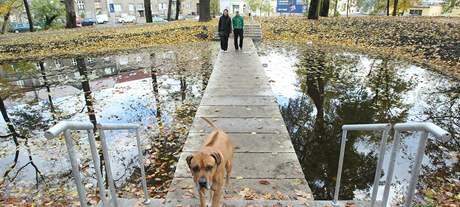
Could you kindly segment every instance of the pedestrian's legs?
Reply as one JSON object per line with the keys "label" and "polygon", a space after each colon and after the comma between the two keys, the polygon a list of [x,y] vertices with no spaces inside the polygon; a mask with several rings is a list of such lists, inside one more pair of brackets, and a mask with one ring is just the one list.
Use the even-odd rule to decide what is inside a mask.
{"label": "pedestrian's legs", "polygon": [[227,51],[228,47],[228,35],[224,35],[223,37],[225,38],[223,38],[224,42],[223,45],[224,43],[223,50],[226,51]]}
{"label": "pedestrian's legs", "polygon": [[239,36],[240,39],[239,44],[239,48],[242,49],[243,45],[243,40],[244,36],[243,35],[244,33],[243,29],[240,29]]}
{"label": "pedestrian's legs", "polygon": [[238,29],[234,29],[234,42],[235,50],[238,50]]}
{"label": "pedestrian's legs", "polygon": [[225,40],[225,36],[224,35],[220,35],[220,41],[221,49],[224,50],[226,49],[224,49],[225,47],[225,43],[224,45]]}

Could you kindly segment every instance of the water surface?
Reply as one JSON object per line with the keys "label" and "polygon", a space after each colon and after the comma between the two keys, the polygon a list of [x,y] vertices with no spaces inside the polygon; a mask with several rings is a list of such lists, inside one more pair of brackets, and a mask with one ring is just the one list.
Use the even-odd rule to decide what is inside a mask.
{"label": "water surface", "polygon": [[[389,57],[380,57],[339,48],[309,44],[297,45],[286,43],[262,43],[258,45],[259,54],[279,104],[294,146],[305,175],[314,194],[315,199],[332,199],[334,191],[341,136],[341,126],[345,124],[372,123],[397,123],[415,121],[426,121],[434,123],[451,133],[451,140],[445,143],[430,137],[423,164],[423,168],[418,190],[430,189],[446,182],[458,182],[460,165],[458,161],[460,149],[460,81],[445,76],[427,69]],[[340,199],[369,199],[375,171],[380,134],[353,132],[348,134],[340,194]],[[410,171],[417,148],[420,133],[403,133],[400,157],[396,161],[396,170],[391,192],[392,199],[396,202],[400,200],[408,182]],[[385,154],[384,169],[379,188],[379,199],[383,193],[384,182],[393,139],[390,138]]]}

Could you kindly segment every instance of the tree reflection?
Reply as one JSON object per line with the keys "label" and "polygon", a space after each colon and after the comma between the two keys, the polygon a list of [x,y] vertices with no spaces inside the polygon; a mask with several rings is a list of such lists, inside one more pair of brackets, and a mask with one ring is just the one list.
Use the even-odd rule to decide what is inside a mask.
{"label": "tree reflection", "polygon": [[[318,48],[313,46],[304,49],[300,54],[297,72],[299,78],[300,88],[304,95],[295,99],[291,99],[287,105],[282,107],[282,114],[304,172],[316,199],[332,199],[334,191],[340,146],[341,132],[341,126],[345,124],[362,123],[393,122],[405,119],[407,108],[401,101],[401,94],[409,90],[412,84],[399,78],[394,68],[396,63],[385,61],[379,62],[363,80],[359,78],[356,71],[359,60],[358,56],[338,52],[331,48]],[[354,190],[365,190],[371,186],[376,168],[376,156],[372,148],[370,153],[365,154],[357,150],[356,146],[361,141],[364,134],[357,132],[348,135],[341,184],[340,199],[354,199]],[[371,135],[370,140],[376,143],[380,136]]]}
{"label": "tree reflection", "polygon": [[[451,135],[449,141],[444,141],[437,139],[429,139],[425,154],[429,157],[430,165],[424,165],[421,177],[422,181],[419,186],[419,190],[423,193],[438,192],[432,196],[436,203],[443,203],[447,204],[451,201],[455,202],[459,200],[453,197],[459,193],[458,186],[458,172],[460,172],[460,153],[459,155],[460,147],[460,83],[447,84],[443,81],[433,90],[436,92],[429,92],[429,101],[430,105],[423,113],[428,121],[431,121],[442,128],[447,130]],[[447,191],[453,193],[444,193]],[[457,191],[452,190],[457,188]]]}

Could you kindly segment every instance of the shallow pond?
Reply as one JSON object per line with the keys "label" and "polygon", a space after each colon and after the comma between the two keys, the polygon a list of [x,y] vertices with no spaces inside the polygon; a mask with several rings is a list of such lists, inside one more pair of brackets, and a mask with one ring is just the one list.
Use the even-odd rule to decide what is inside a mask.
{"label": "shallow pond", "polygon": [[[345,124],[364,123],[397,123],[413,121],[426,121],[433,122],[451,133],[451,141],[442,142],[431,137],[425,155],[422,172],[419,180],[418,195],[424,194],[430,190],[442,190],[438,187],[450,182],[458,186],[460,171],[459,157],[460,147],[460,82],[435,72],[389,57],[373,56],[338,48],[308,44],[300,45],[285,43],[260,43],[258,47],[260,57],[280,106],[281,111],[303,170],[316,199],[332,199],[334,190],[340,146],[341,126]],[[348,136],[340,194],[340,199],[369,199],[372,187],[376,164],[376,154],[381,134],[351,132]],[[407,186],[413,160],[418,144],[419,133],[403,133],[402,138],[402,152],[396,162],[395,176],[390,195],[395,204],[400,201]],[[383,174],[380,182],[378,200],[382,195],[392,141],[392,137],[386,148]],[[418,200],[423,199],[419,195]]]}
{"label": "shallow pond", "polygon": [[[0,76],[2,90],[0,94],[17,137],[9,136],[0,140],[1,203],[12,203],[16,205],[26,201],[38,204],[57,205],[66,205],[78,201],[74,182],[71,175],[71,168],[63,136],[50,140],[44,139],[44,130],[61,120],[87,121],[93,119],[100,123],[140,123],[143,146],[145,150],[149,190],[152,197],[164,197],[175,169],[175,165],[212,69],[212,62],[216,52],[214,43],[201,43],[173,47],[148,49],[134,52],[106,56],[44,60],[42,65],[37,62],[24,62],[1,65]],[[141,197],[141,193],[135,133],[127,131],[107,131],[107,138],[114,177],[120,197]],[[77,147],[78,158],[81,165],[83,181],[87,191],[89,200],[93,203],[97,202],[95,190],[95,175],[86,134],[77,132],[72,134]],[[0,121],[0,136],[12,134],[3,118]],[[80,71],[82,65],[86,66],[86,70]],[[88,92],[85,88],[86,83],[90,87]],[[91,92],[91,98],[84,97]],[[18,140],[17,149],[14,138]],[[48,87],[51,93],[47,93]]]}

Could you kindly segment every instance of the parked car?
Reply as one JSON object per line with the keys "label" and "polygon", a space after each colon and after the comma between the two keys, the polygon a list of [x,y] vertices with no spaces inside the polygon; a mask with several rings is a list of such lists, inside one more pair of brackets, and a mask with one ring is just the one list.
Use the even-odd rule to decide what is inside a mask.
{"label": "parked car", "polygon": [[[17,33],[24,32],[28,32],[29,30],[29,24],[27,23],[12,23],[11,22],[9,31],[12,32]],[[37,31],[42,29],[43,28],[37,25],[34,25],[34,30],[36,30]]]}
{"label": "parked car", "polygon": [[104,14],[99,14],[101,15],[97,15],[96,18],[96,22],[99,24],[103,24],[109,21],[109,19],[108,15]]}
{"label": "parked car", "polygon": [[152,22],[155,23],[164,23],[168,22],[168,21],[164,19],[157,16],[153,17],[152,18]]}
{"label": "parked car", "polygon": [[81,23],[82,26],[91,26],[95,24],[96,24],[96,20],[92,18],[86,18],[82,20]]}
{"label": "parked car", "polygon": [[119,23],[134,23],[136,19],[136,17],[131,15],[126,14],[122,14],[120,18],[118,20]]}

